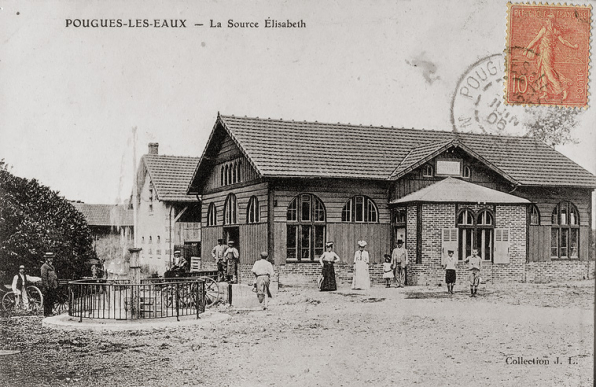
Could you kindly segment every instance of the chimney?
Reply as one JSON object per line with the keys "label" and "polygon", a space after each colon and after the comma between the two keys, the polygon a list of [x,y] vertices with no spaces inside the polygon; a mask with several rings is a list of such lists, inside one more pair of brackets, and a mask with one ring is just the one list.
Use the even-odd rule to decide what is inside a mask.
{"label": "chimney", "polygon": [[159,144],[157,143],[149,143],[148,146],[148,154],[152,154],[156,155],[158,154],[158,150]]}

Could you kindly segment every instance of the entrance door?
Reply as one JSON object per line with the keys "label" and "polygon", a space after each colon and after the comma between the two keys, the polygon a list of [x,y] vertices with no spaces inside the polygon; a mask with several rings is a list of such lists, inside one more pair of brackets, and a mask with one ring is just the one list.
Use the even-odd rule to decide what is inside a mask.
{"label": "entrance door", "polygon": [[239,227],[224,227],[224,239],[226,243],[227,244],[230,240],[235,242],[234,243],[234,247],[240,251],[239,231]]}

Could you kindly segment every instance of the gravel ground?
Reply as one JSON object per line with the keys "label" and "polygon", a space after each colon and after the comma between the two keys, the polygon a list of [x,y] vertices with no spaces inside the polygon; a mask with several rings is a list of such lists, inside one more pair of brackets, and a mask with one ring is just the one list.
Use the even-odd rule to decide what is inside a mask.
{"label": "gravel ground", "polygon": [[[372,384],[376,386],[406,385],[441,386],[593,386],[594,322],[594,281],[566,283],[493,285],[481,289],[477,298],[470,298],[461,285],[454,296],[446,295],[445,288],[411,287],[403,289],[375,287],[365,292],[341,288],[336,292],[321,292],[307,288],[282,288],[267,311],[237,311],[232,308],[219,308],[224,313],[230,313],[231,318],[210,327],[175,327],[145,331],[103,333],[54,331],[43,327],[39,316],[4,317],[0,319],[0,350],[18,350],[17,354],[0,356],[0,386],[171,386],[194,385],[217,386],[356,386]],[[549,364],[507,364],[522,358],[535,363],[548,361]]]}

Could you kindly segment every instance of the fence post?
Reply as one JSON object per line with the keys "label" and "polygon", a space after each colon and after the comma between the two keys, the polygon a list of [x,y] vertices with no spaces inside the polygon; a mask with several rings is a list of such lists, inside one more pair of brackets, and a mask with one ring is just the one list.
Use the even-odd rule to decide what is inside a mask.
{"label": "fence post", "polygon": [[179,321],[179,302],[180,298],[179,289],[179,282],[176,282],[176,313],[177,321]]}

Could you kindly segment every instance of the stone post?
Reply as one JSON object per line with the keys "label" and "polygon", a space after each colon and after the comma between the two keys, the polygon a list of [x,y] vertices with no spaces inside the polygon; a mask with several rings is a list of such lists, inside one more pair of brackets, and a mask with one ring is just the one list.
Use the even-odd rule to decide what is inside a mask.
{"label": "stone post", "polygon": [[130,305],[131,315],[131,319],[138,319],[140,316],[139,294],[140,276],[140,265],[139,254],[142,249],[140,248],[133,247],[128,249],[131,254],[129,269],[130,284],[135,286],[131,287]]}

